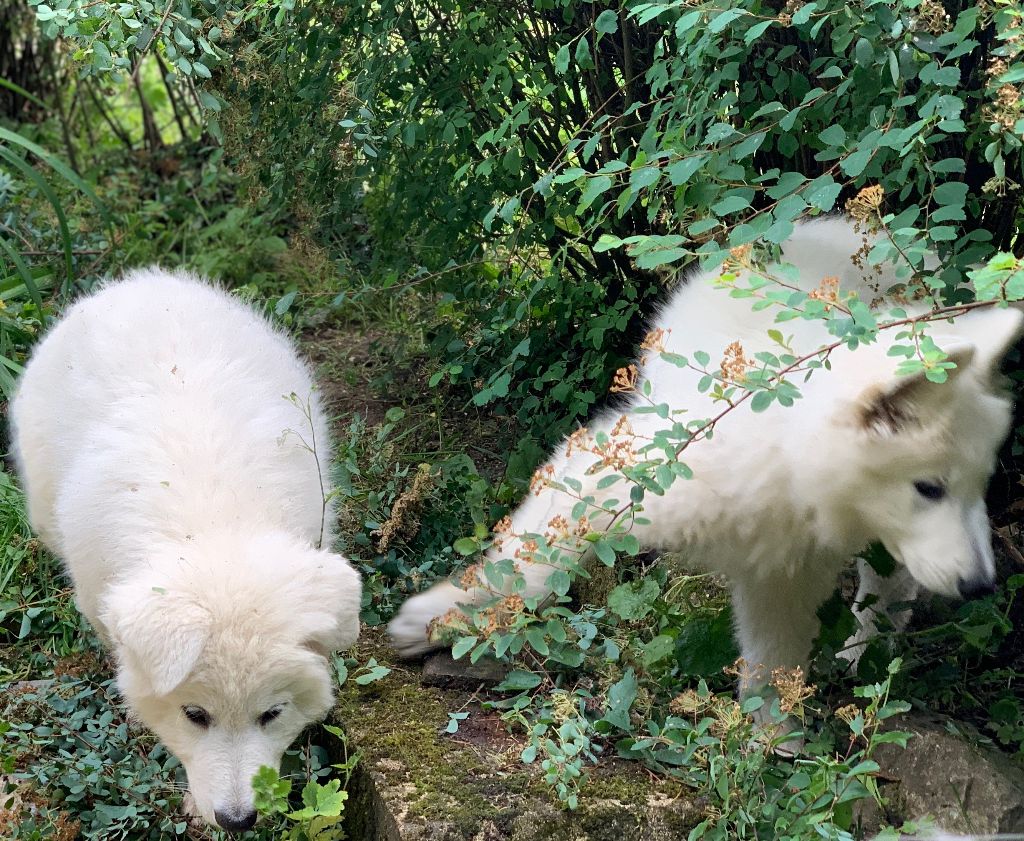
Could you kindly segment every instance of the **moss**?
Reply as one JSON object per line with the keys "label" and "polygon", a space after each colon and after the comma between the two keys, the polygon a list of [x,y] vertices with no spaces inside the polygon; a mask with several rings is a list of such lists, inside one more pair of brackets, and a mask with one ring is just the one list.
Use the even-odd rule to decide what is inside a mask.
{"label": "moss", "polygon": [[584,841],[626,841],[671,837],[688,830],[702,818],[701,809],[674,780],[655,780],[639,766],[621,761],[608,761],[593,769],[576,813],[564,811],[547,790],[535,767],[523,766],[517,758],[522,747],[494,718],[474,712],[455,737],[445,734],[449,711],[463,710],[471,699],[464,693],[420,686],[418,668],[395,663],[379,635],[369,634],[361,646],[360,661],[372,656],[393,670],[385,679],[362,688],[350,680],[340,694],[335,716],[350,738],[350,748],[360,752],[362,771],[354,777],[346,827],[352,841],[392,841],[412,837],[443,841],[492,841],[555,841],[570,837]]}
{"label": "moss", "polygon": [[349,680],[340,695],[334,715],[362,757],[362,765],[366,771],[381,771],[389,784],[405,786],[404,803],[408,819],[443,820],[468,831],[490,817],[499,816],[501,797],[530,788],[528,775],[524,770],[508,769],[489,751],[476,749],[443,734],[449,711],[458,710],[467,700],[458,694],[419,686],[418,671],[390,661],[390,653],[372,642],[375,659],[392,668],[391,674],[381,681],[362,688]]}
{"label": "moss", "polygon": [[590,776],[586,785],[586,795],[589,799],[600,800],[617,800],[623,802],[644,802],[653,795],[660,797],[674,799],[688,795],[691,791],[674,779],[653,777],[638,765],[619,761],[598,767]]}

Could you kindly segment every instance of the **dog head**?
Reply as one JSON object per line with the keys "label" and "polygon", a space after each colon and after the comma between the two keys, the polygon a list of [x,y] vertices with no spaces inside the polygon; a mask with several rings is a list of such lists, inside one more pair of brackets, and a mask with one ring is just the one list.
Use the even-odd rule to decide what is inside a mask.
{"label": "dog head", "polygon": [[102,608],[102,619],[110,633],[118,661],[118,683],[131,708],[183,763],[197,808],[206,820],[234,832],[250,828],[256,821],[251,780],[262,765],[278,768],[283,752],[306,725],[325,716],[332,704],[334,684],[327,655],[352,645],[359,635],[360,577],[344,557],[309,547],[282,533],[241,539],[171,547],[157,552],[141,572],[112,586]]}
{"label": "dog head", "polygon": [[995,584],[995,568],[984,495],[995,466],[997,452],[1011,425],[1011,403],[999,388],[999,364],[1021,331],[1022,314],[1018,311],[991,309],[965,314],[952,324],[933,325],[931,334],[956,365],[944,383],[932,383],[922,374],[889,378],[863,388],[853,406],[842,409],[856,440],[847,440],[839,458],[860,461],[851,472],[857,477],[843,503],[860,521],[859,531],[882,543],[919,583],[939,594],[969,597],[992,591]]}

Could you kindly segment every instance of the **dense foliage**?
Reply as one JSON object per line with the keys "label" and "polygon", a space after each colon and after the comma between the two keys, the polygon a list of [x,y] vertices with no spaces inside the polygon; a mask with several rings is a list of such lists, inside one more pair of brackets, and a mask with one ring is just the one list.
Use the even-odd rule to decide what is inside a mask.
{"label": "dense foliage", "polygon": [[[367,573],[366,622],[385,622],[405,594],[451,571],[487,544],[488,530],[521,492],[544,448],[596,406],[642,334],[645,315],[689,264],[741,258],[756,267],[803,216],[846,211],[883,232],[870,260],[891,263],[940,302],[964,301],[971,268],[981,298],[994,301],[1024,296],[1019,256],[1024,9],[1015,2],[775,0],[632,2],[561,0],[260,3],[32,0],[38,28],[20,11],[0,18],[28,47],[0,54],[0,103],[11,128],[0,125],[0,388],[7,396],[28,347],[63,295],[117,266],[154,259],[184,263],[224,278],[306,333],[332,320],[384,333],[385,372],[366,386],[391,406],[374,426],[354,417],[339,426],[338,476],[345,546]],[[498,654],[515,665],[493,704],[525,739],[523,753],[566,804],[575,805],[589,764],[610,751],[682,778],[709,797],[709,817],[691,837],[846,838],[857,834],[850,803],[877,793],[872,752],[885,739],[879,723],[905,706],[888,700],[889,691],[979,722],[1011,753],[1024,745],[1017,576],[993,598],[946,610],[890,670],[886,636],[869,653],[855,709],[831,657],[852,629],[840,598],[826,606],[818,672],[838,694],[811,699],[799,680],[777,688],[773,717],[805,720],[811,735],[805,759],[782,761],[748,718],[762,700],[741,706],[718,694],[732,682],[720,672],[733,658],[728,608],[713,581],[615,562],[639,552],[637,542],[622,528],[592,537],[598,557],[612,570],[609,585],[570,603],[571,564],[554,577],[555,605],[530,604],[496,633],[485,615],[466,619],[455,639],[458,655]],[[29,541],[15,489],[6,486],[8,555],[0,565],[0,641],[18,656],[0,667],[18,678],[45,671],[47,655],[67,655],[80,628],[65,591],[53,593],[48,558]],[[0,709],[15,725],[5,736],[64,799],[106,797],[112,781],[62,754],[84,723],[87,737],[123,726],[98,684],[65,679],[25,703],[53,707],[64,717],[52,733],[21,709]],[[732,293],[780,304],[780,318],[825,318],[836,341],[854,345],[901,321],[899,313],[871,314],[861,301],[825,308],[765,280]],[[798,401],[799,386],[785,375],[817,365],[780,354],[762,362],[761,377],[732,384],[704,358],[708,387],[753,410]],[[626,471],[633,503],[687,476],[682,450],[705,433],[677,423],[642,469]],[[265,811],[333,824],[344,803],[336,786],[315,787],[329,765],[305,749],[314,785],[290,813],[277,778],[264,778]],[[100,838],[112,821],[132,832],[197,832],[161,812],[175,792],[145,812],[72,808],[86,831]],[[114,787],[139,792],[176,769],[158,750],[136,761],[120,750],[130,731],[102,745],[128,768]],[[903,367],[941,379],[949,362],[914,332]],[[1003,503],[1018,495],[1020,440],[1002,463]],[[1018,543],[1014,511],[1004,503],[995,511],[1008,547]],[[57,837],[45,814],[17,837]],[[387,680],[373,662],[360,676]]]}
{"label": "dense foliage", "polygon": [[[375,272],[384,282],[422,284],[441,292],[444,320],[432,343],[445,378],[472,385],[477,403],[503,399],[533,430],[562,430],[565,419],[585,414],[603,391],[616,359],[638,339],[642,314],[669,272],[697,256],[755,240],[780,243],[801,215],[838,210],[864,185],[881,185],[899,250],[919,269],[925,248],[936,248],[947,267],[933,284],[953,290],[966,267],[1010,246],[1017,227],[1020,132],[1018,9],[1013,5],[926,2],[830,3],[634,3],[623,6],[572,2],[355,4],[330,12],[313,4],[287,19],[291,31],[264,36],[275,50],[247,48],[225,83],[226,94],[251,106],[255,129],[271,151],[287,135],[317,171],[343,148],[353,156],[350,184],[367,186],[359,204],[375,247]],[[352,191],[342,190],[323,209],[332,228],[343,231],[353,209]],[[327,133],[304,119],[301,102],[342,110],[349,108]],[[269,166],[261,174],[280,190],[288,172]]]}

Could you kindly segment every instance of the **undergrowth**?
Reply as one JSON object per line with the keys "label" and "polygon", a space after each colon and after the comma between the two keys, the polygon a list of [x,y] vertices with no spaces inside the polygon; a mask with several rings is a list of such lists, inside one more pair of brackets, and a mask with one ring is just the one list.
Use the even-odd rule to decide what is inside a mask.
{"label": "undergrowth", "polygon": [[[18,120],[1,150],[0,394],[8,396],[31,344],[69,297],[111,272],[152,261],[214,274],[311,343],[328,331],[372,330],[381,346],[372,382],[350,366],[345,342],[329,353],[330,378],[353,378],[349,397],[334,408],[343,545],[367,577],[363,621],[382,625],[408,595],[465,567],[524,491],[547,446],[597,406],[666,286],[696,260],[719,261],[732,249],[780,244],[799,219],[853,206],[889,230],[888,254],[937,296],[958,297],[965,274],[1000,250],[1019,248],[1022,8],[1016,2],[794,2],[534,3],[232,4],[163,7],[102,1],[34,5],[41,33],[66,39],[72,72],[44,95],[78,92],[83,123],[68,122],[61,98]],[[1024,755],[1020,575],[990,598],[956,606],[939,604],[906,633],[884,632],[863,657],[863,687],[835,664],[853,618],[839,596],[825,605],[811,692],[801,675],[778,675],[774,696],[738,705],[731,699],[733,648],[729,610],[717,580],[651,565],[625,530],[592,536],[599,570],[558,569],[552,605],[520,605],[500,628],[467,616],[453,641],[460,656],[505,658],[511,669],[499,693],[486,699],[524,742],[522,757],[570,808],[586,790],[588,768],[613,752],[687,781],[709,804],[694,837],[845,838],[858,833],[851,804],[877,795],[876,745],[901,738],[877,726],[907,703],[966,719],[1019,761]],[[31,537],[15,483],[0,472],[0,721],[6,833],[18,838],[213,836],[184,819],[179,765],[126,717],[109,682],[110,668],[76,611],[57,563]],[[333,768],[322,745],[335,733],[316,731],[287,757],[284,780],[262,774],[263,838],[335,833],[349,767]],[[762,702],[807,731],[807,752],[794,761],[779,757],[747,717]],[[782,352],[767,361],[756,387],[729,394],[758,408],[795,399]],[[1003,528],[1012,560],[1023,435],[1019,429],[1003,460]],[[878,324],[852,304],[836,341],[871,337]],[[677,458],[653,477],[629,476],[638,495],[686,478]],[[1005,297],[1020,297],[1021,271],[1008,257],[988,275]],[[945,355],[931,348],[903,361],[942,377]],[[387,679],[382,666],[351,664],[354,681]],[[944,260],[940,273],[925,271],[931,251]],[[362,396],[385,408],[370,422]],[[82,160],[72,176],[59,149]],[[708,388],[729,389],[710,368]]]}

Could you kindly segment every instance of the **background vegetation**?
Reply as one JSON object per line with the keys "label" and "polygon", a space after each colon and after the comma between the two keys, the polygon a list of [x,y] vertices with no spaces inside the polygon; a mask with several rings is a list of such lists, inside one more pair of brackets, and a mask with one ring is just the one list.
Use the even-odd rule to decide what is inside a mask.
{"label": "background vegetation", "polygon": [[[965,272],[1001,251],[1020,255],[1023,13],[1019,3],[956,0],[579,2],[575,0],[193,3],[0,0],[0,393],[7,398],[32,342],[67,299],[112,272],[147,262],[187,266],[224,280],[291,327],[317,363],[336,417],[344,546],[368,576],[364,620],[385,623],[405,596],[458,569],[520,495],[547,447],[604,401],[612,377],[644,333],[644,316],[696,259],[714,265],[745,243],[770,251],[801,217],[842,211],[866,189],[887,235],[874,260],[896,259],[910,280],[930,250],[942,257],[941,272],[920,272],[924,285],[947,301],[963,300]],[[856,837],[851,803],[873,794],[875,724],[901,707],[886,703],[888,693],[974,724],[992,741],[1018,757],[1024,744],[1018,575],[993,597],[960,606],[940,604],[897,646],[905,659],[890,672],[887,636],[868,652],[861,713],[849,711],[851,685],[830,656],[851,629],[839,597],[827,606],[814,695],[791,706],[813,734],[805,761],[776,758],[728,698],[732,652],[725,598],[714,580],[651,568],[644,558],[613,566],[607,587],[524,617],[489,645],[516,664],[496,704],[557,796],[573,806],[593,760],[615,752],[684,778],[709,798],[709,818],[692,837]],[[4,549],[0,561],[0,730],[5,738],[0,775],[28,774],[37,783],[5,819],[16,838],[206,836],[181,817],[179,768],[118,709],[102,655],[77,616],[56,564],[30,537],[13,478],[2,473]],[[1002,456],[989,504],[1009,567],[1020,562],[1019,520],[1024,428],[1020,423]],[[322,735],[298,747],[293,771],[316,780],[332,775]],[[1015,298],[1024,291],[1016,262],[1007,257],[994,291]],[[841,339],[872,334],[867,317],[834,329]],[[759,389],[764,406],[786,391],[770,379]],[[266,811],[286,809],[269,780]],[[469,627],[461,651],[483,652]],[[618,539],[610,548],[634,556],[637,547]],[[1008,374],[1024,380],[1016,354]],[[374,665],[359,675],[387,679]]]}

